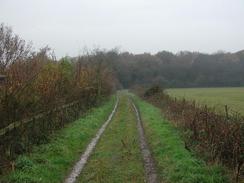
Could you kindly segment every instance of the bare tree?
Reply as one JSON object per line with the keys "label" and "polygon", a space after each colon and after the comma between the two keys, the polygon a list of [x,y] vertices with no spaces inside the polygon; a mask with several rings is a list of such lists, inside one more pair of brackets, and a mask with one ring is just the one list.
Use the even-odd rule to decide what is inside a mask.
{"label": "bare tree", "polygon": [[30,52],[31,46],[30,44],[26,44],[26,42],[17,35],[14,34],[11,28],[11,27],[6,26],[2,23],[1,25],[0,23],[0,73],[4,72],[8,66],[14,63],[19,60],[22,60],[28,56]]}

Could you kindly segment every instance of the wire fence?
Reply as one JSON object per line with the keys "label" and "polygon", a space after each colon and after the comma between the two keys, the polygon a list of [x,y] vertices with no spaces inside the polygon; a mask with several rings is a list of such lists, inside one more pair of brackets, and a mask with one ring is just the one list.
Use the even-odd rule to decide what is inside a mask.
{"label": "wire fence", "polygon": [[13,167],[12,163],[15,158],[20,154],[31,151],[33,144],[42,144],[48,142],[48,136],[58,129],[63,128],[65,124],[75,120],[89,108],[85,107],[80,101],[76,101],[71,103],[61,106],[45,112],[40,113],[30,118],[14,122],[10,124],[6,127],[0,130],[0,174],[4,172],[5,169]]}

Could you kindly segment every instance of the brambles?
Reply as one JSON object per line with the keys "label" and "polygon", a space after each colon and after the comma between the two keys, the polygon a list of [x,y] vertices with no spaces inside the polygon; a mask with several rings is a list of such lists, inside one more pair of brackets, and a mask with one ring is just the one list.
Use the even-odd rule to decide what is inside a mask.
{"label": "brambles", "polygon": [[154,159],[156,162],[159,178],[162,182],[179,183],[225,183],[230,182],[225,170],[220,166],[211,164],[209,165],[207,164],[199,158],[192,155],[192,153],[187,150],[184,145],[184,140],[181,135],[180,130],[174,127],[174,125],[167,120],[162,116],[160,108],[155,107],[148,103],[143,101],[136,97],[134,97],[137,104],[139,106],[146,136],[148,140]]}
{"label": "brambles", "polygon": [[165,114],[179,127],[183,129],[183,133],[185,138],[186,145],[185,145],[187,149],[196,149],[200,154],[204,156],[207,161],[214,162],[220,162],[234,171],[236,182],[238,182],[238,178],[242,176],[241,173],[243,168],[244,156],[243,158],[244,150],[243,142],[244,134],[244,118],[238,114],[233,114],[223,115],[215,113],[214,109],[206,106],[202,107],[195,104],[195,102],[189,102],[184,99],[177,100],[179,99],[169,97],[168,95],[162,92],[155,95],[149,97],[145,97],[145,99],[158,106],[163,109]]}
{"label": "brambles", "polygon": [[46,47],[36,52],[32,51],[18,36],[13,34],[11,28],[6,27],[2,24],[0,27],[0,74],[5,75],[5,81],[0,83],[0,128],[1,132],[0,149],[0,169],[4,167],[19,154],[30,150],[32,144],[40,144],[47,141],[47,136],[55,130],[64,126],[64,124],[75,119],[82,113],[91,107],[98,104],[112,93],[113,87],[113,75],[104,62],[106,59],[101,53],[97,51],[75,59],[65,57],[58,62],[50,48]]}
{"label": "brambles", "polygon": [[115,97],[110,97],[108,101],[104,103],[100,106],[94,108],[84,116],[67,125],[57,133],[53,134],[47,144],[43,144],[39,146],[35,146],[30,155],[29,154],[25,154],[18,157],[15,162],[15,170],[8,174],[4,174],[3,176],[0,176],[0,182],[18,183],[29,182],[38,182],[53,183],[58,183],[63,182],[66,177],[68,172],[73,165],[73,163],[79,159],[81,151],[86,148],[87,145],[91,139],[97,131],[107,118],[114,106]]}

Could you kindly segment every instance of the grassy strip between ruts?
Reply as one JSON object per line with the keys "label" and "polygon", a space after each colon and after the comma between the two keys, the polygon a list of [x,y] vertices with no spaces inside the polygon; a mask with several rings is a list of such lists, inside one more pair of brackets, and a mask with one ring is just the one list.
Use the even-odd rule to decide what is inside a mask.
{"label": "grassy strip between ruts", "polygon": [[185,148],[183,140],[181,139],[180,132],[162,116],[160,109],[159,109],[144,101],[143,101],[137,97],[134,97],[137,105],[139,108],[145,130],[145,133],[152,151],[153,156],[156,161],[158,172],[159,177],[163,182],[178,183],[222,183],[229,182],[227,177],[224,174],[224,170],[220,166],[214,165],[206,165],[206,163],[201,160],[197,158],[187,150]]}
{"label": "grassy strip between ruts", "polygon": [[33,152],[28,155],[23,155],[19,157],[16,161],[16,169],[8,175],[3,178],[0,182],[27,183],[33,182],[37,183],[58,183],[62,182],[67,175],[74,164],[79,158],[81,154],[91,139],[97,131],[105,121],[112,110],[115,102],[115,97],[112,97],[110,100],[101,106],[93,109],[84,116],[72,123],[68,125],[63,129],[59,131],[50,137],[51,141],[47,144],[42,145],[34,147]]}
{"label": "grassy strip between ruts", "polygon": [[128,96],[126,92],[121,92],[120,102],[118,108],[117,112],[113,119],[106,130],[101,139],[97,145],[94,152],[89,160],[80,177],[78,182],[87,183],[93,183],[97,182],[104,183],[127,183],[125,182],[141,183],[145,182],[145,175],[143,166],[143,162],[139,146],[139,137],[138,132],[136,126],[136,117],[132,107],[128,99]]}

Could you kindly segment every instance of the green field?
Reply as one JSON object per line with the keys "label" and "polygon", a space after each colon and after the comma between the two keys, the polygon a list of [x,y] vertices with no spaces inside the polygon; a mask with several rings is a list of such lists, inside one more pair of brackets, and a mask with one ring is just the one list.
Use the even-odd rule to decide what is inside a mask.
{"label": "green field", "polygon": [[224,106],[227,105],[231,112],[239,112],[244,115],[244,87],[231,87],[229,88],[187,88],[171,89],[167,89],[166,92],[172,96],[174,97],[181,98],[185,98],[188,100],[194,100],[199,104],[207,105],[212,107],[216,107],[216,108],[219,112],[223,112],[224,110]]}

